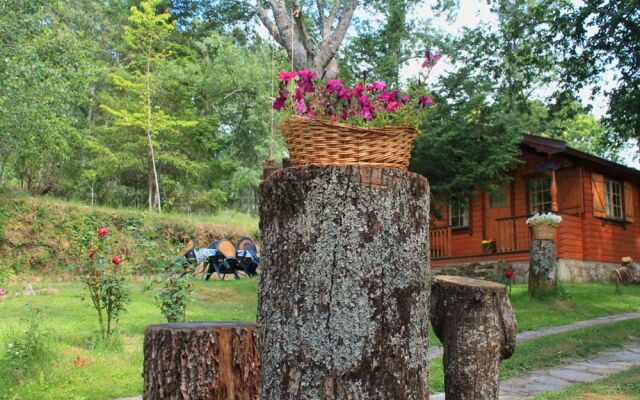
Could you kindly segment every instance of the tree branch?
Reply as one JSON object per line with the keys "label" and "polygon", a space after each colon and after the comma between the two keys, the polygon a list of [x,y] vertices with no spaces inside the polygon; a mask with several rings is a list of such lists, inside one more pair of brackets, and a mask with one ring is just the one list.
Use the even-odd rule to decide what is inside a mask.
{"label": "tree branch", "polygon": [[297,69],[309,68],[309,59],[302,44],[301,44],[299,38],[297,41],[294,34],[294,22],[290,19],[285,5],[284,0],[272,0],[271,2],[274,19],[283,40],[282,46],[287,49],[294,62],[294,67]]}
{"label": "tree branch", "polygon": [[324,4],[322,0],[316,0],[316,4],[318,11],[319,19],[319,23],[321,27],[322,31],[324,28],[324,23],[325,19],[324,12]]}
{"label": "tree branch", "polygon": [[302,8],[294,3],[293,5],[294,9],[293,15],[294,17],[294,23],[300,40],[306,52],[309,59],[313,59],[315,54],[317,50],[316,46],[312,43],[308,34],[304,23],[304,19],[302,15]]}
{"label": "tree branch", "polygon": [[339,6],[339,0],[334,0],[334,3],[331,11],[328,17],[322,25],[322,39],[324,40],[328,37],[338,12]]}
{"label": "tree branch", "polygon": [[265,10],[261,0],[256,0],[256,8],[258,16],[261,21],[266,28],[277,43],[284,47],[283,41],[281,36],[278,30],[278,28],[270,17]]}
{"label": "tree branch", "polygon": [[354,12],[357,6],[357,0],[347,0],[345,4],[335,29],[323,42],[317,58],[314,61],[314,65],[317,70],[321,71],[325,69],[331,60],[335,57],[337,50],[345,37]]}

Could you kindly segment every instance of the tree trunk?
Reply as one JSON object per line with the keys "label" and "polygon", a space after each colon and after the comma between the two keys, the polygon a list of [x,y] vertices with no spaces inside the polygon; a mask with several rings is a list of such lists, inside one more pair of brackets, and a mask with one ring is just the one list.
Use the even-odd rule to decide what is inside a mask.
{"label": "tree trunk", "polygon": [[498,399],[499,390],[499,366],[501,360],[511,357],[515,348],[517,326],[505,285],[492,282],[453,276],[435,276],[432,286],[431,320],[435,333],[444,346],[443,362],[444,366],[446,400]]}
{"label": "tree trunk", "polygon": [[392,169],[350,166],[302,166],[277,170],[260,186],[260,207],[263,265],[260,286],[259,313],[263,342],[262,394],[264,400],[307,399],[428,399],[428,345],[429,259],[428,252],[429,188],[425,178],[413,173]]}
{"label": "tree trunk", "polygon": [[554,240],[532,240],[530,247],[528,290],[529,296],[539,298],[549,294],[554,294],[557,289],[557,272],[556,249],[556,244]]}
{"label": "tree trunk", "polygon": [[185,324],[171,324],[153,325],[146,328],[144,342],[144,399],[250,400],[260,399],[260,342],[255,324],[232,323],[187,323]]}

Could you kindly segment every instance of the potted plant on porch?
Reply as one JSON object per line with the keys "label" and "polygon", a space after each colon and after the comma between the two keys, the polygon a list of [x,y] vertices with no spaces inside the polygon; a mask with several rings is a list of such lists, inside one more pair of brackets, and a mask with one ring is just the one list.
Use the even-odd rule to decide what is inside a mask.
{"label": "potted plant on porch", "polygon": [[554,240],[555,236],[555,232],[557,228],[562,221],[562,217],[556,214],[550,212],[541,214],[537,213],[527,219],[526,224],[531,227],[534,240]]}
{"label": "potted plant on porch", "polygon": [[[279,94],[273,105],[274,110],[286,110],[289,114],[280,125],[293,165],[319,164],[330,165],[367,165],[403,169],[408,167],[413,141],[419,133],[417,127],[422,120],[424,113],[433,102],[432,98],[424,94],[406,94],[397,89],[389,90],[384,82],[377,81],[371,84],[360,82],[351,87],[346,85],[340,79],[323,80],[310,70],[279,72],[280,85]],[[431,69],[436,63],[440,56],[428,51],[422,67]]]}

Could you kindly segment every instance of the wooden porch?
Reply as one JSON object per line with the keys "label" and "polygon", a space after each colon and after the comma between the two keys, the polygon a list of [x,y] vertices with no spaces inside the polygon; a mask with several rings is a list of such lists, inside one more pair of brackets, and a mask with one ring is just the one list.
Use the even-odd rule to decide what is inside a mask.
{"label": "wooden porch", "polygon": [[430,251],[431,259],[439,259],[451,257],[467,256],[488,256],[499,253],[506,253],[524,251],[528,251],[531,240],[531,235],[530,230],[526,223],[528,216],[514,216],[495,219],[496,227],[495,236],[483,238],[489,240],[496,239],[496,244],[495,249],[484,249],[480,241],[477,243],[478,249],[477,253],[471,254],[454,254],[452,250],[452,239],[456,237],[451,227],[439,228],[430,230]]}

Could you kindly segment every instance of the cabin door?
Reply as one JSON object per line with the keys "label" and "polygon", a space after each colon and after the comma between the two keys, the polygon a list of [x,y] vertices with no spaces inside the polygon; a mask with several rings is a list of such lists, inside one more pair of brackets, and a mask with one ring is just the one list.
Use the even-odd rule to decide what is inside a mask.
{"label": "cabin door", "polygon": [[508,219],[511,215],[511,202],[510,183],[505,183],[499,190],[493,193],[485,193],[485,220],[484,222],[485,230],[483,239],[489,240],[496,239],[496,251],[507,251],[512,249],[514,240],[513,233],[508,228],[512,225],[512,221]]}

